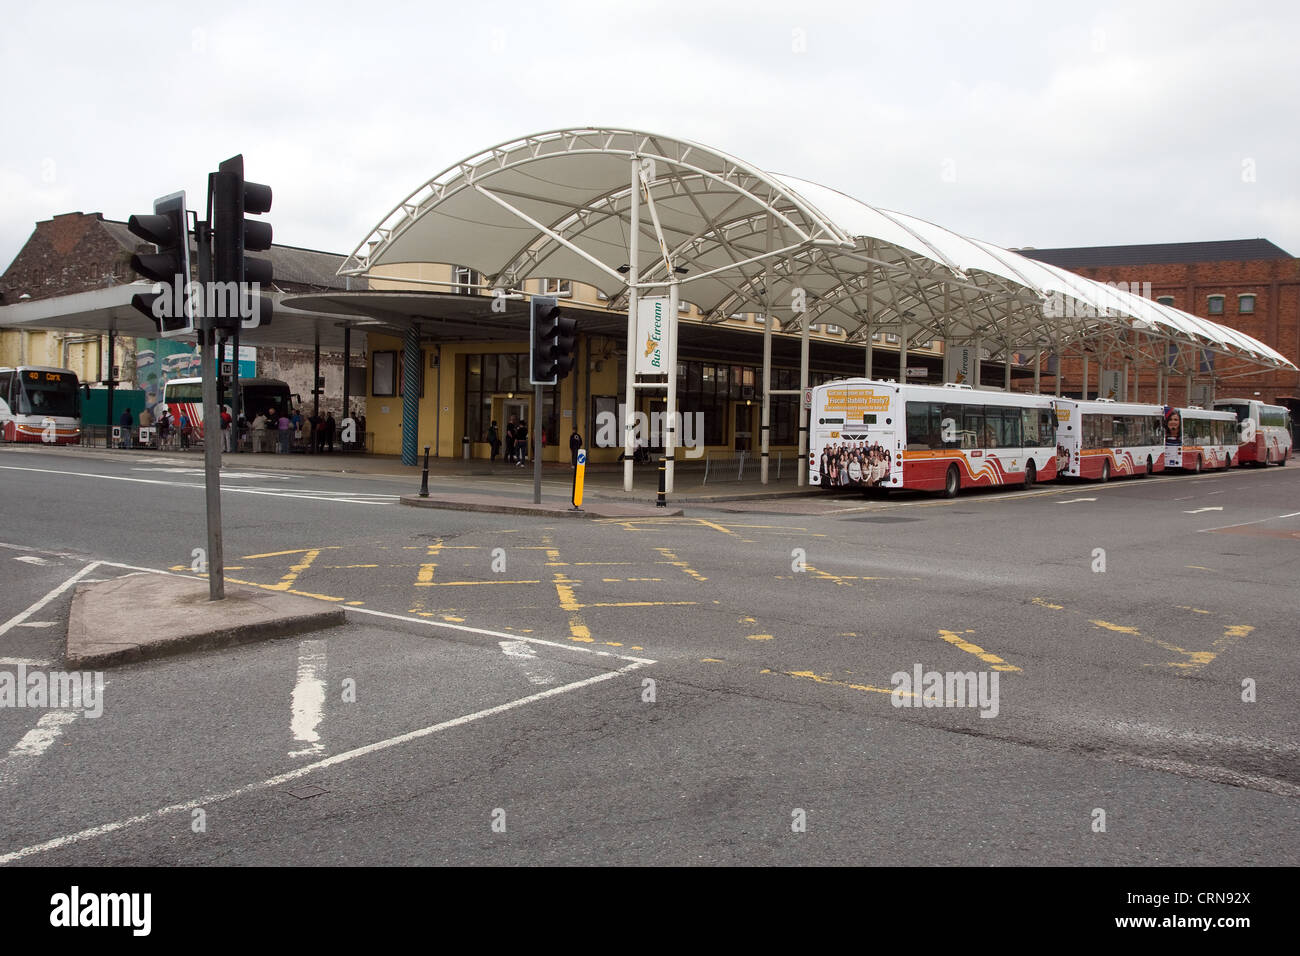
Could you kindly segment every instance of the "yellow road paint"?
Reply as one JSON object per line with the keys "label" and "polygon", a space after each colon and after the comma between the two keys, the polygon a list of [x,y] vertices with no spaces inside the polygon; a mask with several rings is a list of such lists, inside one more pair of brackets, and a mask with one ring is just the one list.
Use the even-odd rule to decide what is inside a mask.
{"label": "yellow road paint", "polygon": [[712,663],[722,663],[723,661],[719,659],[707,658],[701,660],[701,662]]}
{"label": "yellow road paint", "polygon": [[346,598],[288,588],[284,588],[279,585],[269,585],[261,583],[227,577],[226,580],[232,583],[273,591],[307,597],[325,601],[341,603],[345,602]]}
{"label": "yellow road paint", "polygon": [[837,635],[843,637],[856,637],[858,636],[856,632],[844,632]]}
{"label": "yellow road paint", "polygon": [[1214,569],[1202,566],[1190,566],[1185,566],[1186,568],[1193,569],[1208,571],[1213,572]]}
{"label": "yellow road paint", "polygon": [[663,578],[653,578],[636,577],[632,578],[602,578],[602,583],[622,583],[627,582],[631,583],[642,582],[662,582]]}
{"label": "yellow road paint", "polygon": [[357,600],[353,600],[355,601],[350,601],[346,602],[348,606],[362,606],[365,602]]}
{"label": "yellow road paint", "polygon": [[734,536],[735,532],[719,524],[701,518],[697,518],[696,521],[702,526],[730,535]]}
{"label": "yellow road paint", "polygon": [[942,639],[964,651],[973,654],[992,666],[993,670],[1008,672],[1023,672],[1020,667],[1010,664],[998,656],[966,640],[954,631],[941,629],[937,632]]}
{"label": "yellow road paint", "polygon": [[1036,597],[1032,599],[1032,603],[1039,606],[1055,610],[1059,610],[1063,609],[1063,605],[1053,603],[1041,598]]}
{"label": "yellow road paint", "polygon": [[255,560],[265,558],[284,556],[312,552],[318,553],[322,550],[338,550],[343,546],[327,546],[318,548],[308,548],[258,554],[246,555],[241,558],[244,560]]}
{"label": "yellow road paint", "polygon": [[665,548],[655,548],[666,559],[654,563],[667,564],[676,567],[689,576],[700,582],[707,582],[708,578],[693,569],[685,562],[680,560],[676,554],[669,549]]}
{"label": "yellow road paint", "polygon": [[432,583],[437,565],[436,563],[424,563],[420,565],[415,585],[427,585]]}
{"label": "yellow road paint", "polygon": [[1210,614],[1213,612],[1206,610],[1188,606],[1175,606],[1176,608],[1190,611],[1194,613],[1203,614]]}
{"label": "yellow road paint", "polygon": [[746,640],[763,641],[773,640],[773,635],[769,634],[753,634],[746,636]]}
{"label": "yellow road paint", "polygon": [[[893,688],[886,688],[835,680],[815,673],[811,671],[775,671],[768,669],[762,669],[760,674],[777,674],[798,679],[810,680],[820,684],[842,687],[864,692],[871,692],[892,695],[896,692]],[[899,696],[915,697],[920,696],[911,692],[901,692]]]}
{"label": "yellow road paint", "polygon": [[414,586],[433,587],[465,586],[539,584],[541,579],[531,580],[493,580],[471,581],[454,581],[438,582],[417,580]]}
{"label": "yellow road paint", "polygon": [[1185,660],[1166,662],[1155,666],[1165,666],[1186,669],[1195,669],[1212,662],[1218,653],[1207,651],[1191,651],[1168,642],[1142,634],[1136,627],[1116,624],[1099,620],[1089,621],[1095,626],[1116,632],[1136,636],[1147,643],[1183,656]]}
{"label": "yellow road paint", "polygon": [[465,620],[465,618],[459,617],[452,615],[444,614],[442,616],[444,621],[455,623],[463,623]]}
{"label": "yellow road paint", "polygon": [[[297,564],[291,566],[288,573],[284,575],[278,583],[268,586],[269,590],[289,591],[301,573],[309,568],[320,553],[322,549],[309,549],[303,555],[303,559]],[[301,552],[284,552],[288,553],[303,553]]]}
{"label": "yellow road paint", "polygon": [[326,569],[348,569],[371,568],[376,568],[381,566],[377,564],[352,564],[348,565],[321,566]]}
{"label": "yellow road paint", "polygon": [[587,604],[578,604],[579,608],[605,607],[642,607],[665,606],[692,606],[698,603],[693,601],[635,601],[633,602],[598,602]]}

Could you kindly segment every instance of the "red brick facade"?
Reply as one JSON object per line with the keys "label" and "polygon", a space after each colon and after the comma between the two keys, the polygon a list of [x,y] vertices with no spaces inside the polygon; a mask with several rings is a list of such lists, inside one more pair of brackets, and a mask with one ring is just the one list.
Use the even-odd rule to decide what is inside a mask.
{"label": "red brick facade", "polygon": [[[1252,261],[1082,267],[1071,271],[1101,282],[1151,283],[1151,298],[1171,297],[1175,308],[1241,331],[1270,346],[1300,366],[1300,258],[1282,258]],[[1216,397],[1255,396],[1269,403],[1282,396],[1300,396],[1300,371],[1265,371],[1216,383]],[[1144,366],[1139,377],[1139,392],[1133,390],[1133,375],[1130,370],[1129,399],[1153,403],[1156,399],[1156,369]],[[1064,393],[1080,391],[1083,362],[1076,358],[1062,361]],[[1185,398],[1185,378],[1181,374],[1170,380],[1169,397],[1180,404]],[[1098,363],[1095,358],[1089,362],[1089,394],[1096,395]],[[1240,295],[1255,295],[1254,313],[1243,313],[1240,308]],[[1223,296],[1223,313],[1210,314],[1210,296]],[[1195,376],[1196,384],[1210,384],[1209,372]],[[1052,389],[1051,377],[1044,377],[1043,391]]]}
{"label": "red brick facade", "polygon": [[136,278],[129,265],[132,250],[126,247],[102,226],[103,214],[72,212],[37,223],[35,231],[0,278],[0,304],[14,304],[25,294],[36,300],[112,286],[132,281]]}

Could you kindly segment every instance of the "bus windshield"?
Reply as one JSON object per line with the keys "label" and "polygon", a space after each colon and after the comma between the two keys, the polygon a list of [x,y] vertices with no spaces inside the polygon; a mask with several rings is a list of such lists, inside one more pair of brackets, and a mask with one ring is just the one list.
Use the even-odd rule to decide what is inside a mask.
{"label": "bus windshield", "polygon": [[65,372],[61,373],[37,371],[24,371],[20,380],[21,384],[18,414],[56,417],[80,417],[80,394],[76,376]]}
{"label": "bus windshield", "polygon": [[266,414],[269,409],[274,408],[277,413],[292,414],[289,390],[285,383],[244,385],[241,390],[243,399],[242,411],[249,421],[259,414]]}

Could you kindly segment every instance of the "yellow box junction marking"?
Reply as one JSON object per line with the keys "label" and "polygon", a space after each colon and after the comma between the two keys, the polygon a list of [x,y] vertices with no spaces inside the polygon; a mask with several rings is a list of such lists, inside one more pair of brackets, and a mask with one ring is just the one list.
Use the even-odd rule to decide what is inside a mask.
{"label": "yellow box junction marking", "polygon": [[1142,634],[1137,628],[1099,620],[1091,620],[1090,623],[1097,627],[1119,633],[1137,636],[1146,643],[1183,656],[1187,660],[1167,662],[1160,666],[1165,666],[1183,669],[1197,669],[1211,662],[1217,656],[1217,652],[1203,651],[1191,651],[1168,642]]}
{"label": "yellow box junction marking", "polygon": [[993,670],[1008,672],[1023,672],[1020,667],[1010,664],[998,656],[967,640],[955,631],[941,629],[937,632],[941,638],[959,649],[976,656],[987,663],[991,664]]}
{"label": "yellow box junction marking", "polygon": [[[885,694],[892,696],[895,692],[895,688],[886,688],[837,680],[809,671],[774,671],[770,669],[761,669],[760,674],[785,676],[805,680],[810,680],[819,684],[842,687],[859,691]],[[913,697],[918,697],[918,694],[911,692],[899,692],[900,696]]]}
{"label": "yellow box junction marking", "polygon": [[667,548],[655,548],[665,559],[655,563],[666,564],[679,568],[685,574],[700,582],[706,582],[708,578],[693,569],[685,562],[680,560],[674,552]]}

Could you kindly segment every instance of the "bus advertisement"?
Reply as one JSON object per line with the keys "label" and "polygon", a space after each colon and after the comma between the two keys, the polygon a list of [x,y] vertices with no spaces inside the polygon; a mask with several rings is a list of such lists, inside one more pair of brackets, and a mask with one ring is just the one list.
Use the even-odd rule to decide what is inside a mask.
{"label": "bus advertisement", "polygon": [[1238,425],[1238,448],[1236,461],[1243,465],[1247,463],[1263,466],[1274,463],[1284,466],[1292,451],[1293,434],[1290,410],[1282,406],[1266,404],[1256,399],[1228,399],[1214,400],[1213,409],[1232,412],[1236,417]]}
{"label": "bus advertisement", "polygon": [[64,445],[78,443],[81,433],[81,398],[78,379],[73,370],[44,366],[0,367],[0,438],[7,442],[26,442]]}
{"label": "bus advertisement", "polygon": [[1164,407],[1157,405],[1116,402],[1108,399],[1076,400],[1058,398],[1054,401],[1058,422],[1057,440],[1059,447],[1058,476],[1107,481],[1113,476],[1149,475],[1164,470],[1166,457],[1164,426]]}
{"label": "bus advertisement", "polygon": [[829,490],[850,487],[940,491],[953,498],[962,488],[1014,484],[1032,486],[1036,481],[1054,479],[1057,471],[1057,426],[1050,396],[976,390],[964,385],[907,385],[858,378],[826,383],[812,389],[809,437],[809,483]]}
{"label": "bus advertisement", "polygon": [[[173,379],[164,383],[162,404],[170,414],[173,423],[179,425],[182,414],[187,418],[193,430],[192,437],[201,440],[203,432],[202,378],[194,377]],[[239,382],[241,402],[240,407],[247,420],[251,422],[256,415],[265,413],[272,408],[292,414],[293,399],[286,381],[270,378],[240,378]],[[229,409],[231,397],[227,388],[224,392],[224,406]]]}
{"label": "bus advertisement", "polygon": [[1167,468],[1177,468],[1194,473],[1207,469],[1230,468],[1239,445],[1236,415],[1229,411],[1207,410],[1198,406],[1183,407],[1166,407],[1164,412],[1165,426],[1165,463]]}

